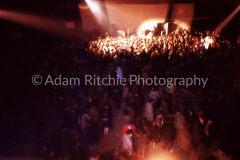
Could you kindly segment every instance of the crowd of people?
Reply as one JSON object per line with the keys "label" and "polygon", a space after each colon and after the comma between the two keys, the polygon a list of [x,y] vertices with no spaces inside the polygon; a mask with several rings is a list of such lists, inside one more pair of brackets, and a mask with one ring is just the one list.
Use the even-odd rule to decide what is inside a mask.
{"label": "crowd of people", "polygon": [[[44,137],[46,123],[40,116],[37,122],[38,132],[36,140],[36,157],[59,159],[69,156],[74,159],[144,159],[147,155],[149,149],[155,149],[162,140],[162,149],[172,152],[172,147],[175,139],[186,140],[190,143],[186,145],[180,145],[185,151],[200,151],[202,146],[207,150],[218,138],[221,140],[218,148],[212,152],[212,158],[223,157],[231,159],[239,156],[238,149],[239,119],[238,98],[240,89],[239,84],[239,60],[240,44],[238,39],[235,44],[217,37],[211,37],[208,32],[204,33],[192,32],[186,29],[179,29],[169,34],[162,36],[147,36],[115,37],[98,38],[95,34],[94,39],[89,36],[92,34],[86,34],[81,42],[54,42],[41,47],[51,47],[52,53],[46,53],[45,57],[41,57],[41,53],[32,53],[30,48],[28,61],[45,80],[49,74],[56,78],[60,75],[64,77],[76,77],[81,79],[81,85],[56,86],[48,85],[38,86],[37,92],[48,97],[60,124],[58,132]],[[144,79],[155,76],[159,78],[191,77],[195,74],[201,77],[208,78],[208,82],[204,89],[201,85],[190,87],[204,98],[200,105],[194,107],[191,101],[181,101],[179,97],[181,86],[175,85],[171,88],[161,85],[146,85],[143,80],[140,84],[136,83],[130,86],[129,75],[140,75]],[[95,150],[101,134],[108,136],[114,128],[112,122],[114,107],[125,117],[121,135],[122,145],[109,156],[98,154]],[[111,82],[107,85],[99,84],[93,86],[85,83],[85,75],[104,77],[110,76],[115,78],[124,77],[128,80],[122,87]],[[81,98],[82,94],[86,100],[86,105]],[[147,92],[148,97],[144,96]]]}

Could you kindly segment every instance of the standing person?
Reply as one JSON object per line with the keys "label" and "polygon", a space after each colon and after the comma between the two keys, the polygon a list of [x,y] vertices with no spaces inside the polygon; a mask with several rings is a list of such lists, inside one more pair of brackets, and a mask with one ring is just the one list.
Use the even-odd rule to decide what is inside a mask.
{"label": "standing person", "polygon": [[135,112],[132,107],[132,106],[128,104],[127,103],[125,107],[128,109],[128,114],[131,122],[134,123],[135,123]]}
{"label": "standing person", "polygon": [[165,122],[162,127],[162,133],[163,145],[162,147],[165,151],[167,146],[168,146],[168,151],[170,151],[172,145],[172,141],[175,134],[175,130],[176,132],[174,124],[172,124],[171,120],[172,122],[171,118],[166,118]]}
{"label": "standing person", "polygon": [[137,135],[134,140],[134,147],[136,148],[137,156],[140,159],[144,159],[146,154],[146,152],[148,148],[148,143],[149,143],[148,141],[147,134],[142,132],[143,131],[139,131],[137,134]]}
{"label": "standing person", "polygon": [[153,120],[154,116],[153,107],[154,99],[151,98],[149,101],[149,102],[146,103],[145,114],[146,119],[147,118],[148,123],[149,125],[152,120]]}
{"label": "standing person", "polygon": [[191,132],[193,127],[195,117],[194,110],[193,108],[187,108],[186,112],[185,113],[185,121],[186,119],[185,127],[187,130],[187,131]]}
{"label": "standing person", "polygon": [[140,116],[136,124],[136,126],[137,130],[142,132],[143,133],[147,132],[147,120],[143,115],[141,116]]}
{"label": "standing person", "polygon": [[161,112],[158,112],[156,117],[158,130],[159,136],[160,137],[162,133],[162,127],[164,123],[164,118]]}
{"label": "standing person", "polygon": [[126,153],[129,157],[131,157],[133,153],[133,145],[132,138],[133,134],[132,130],[127,130],[127,131],[123,136],[123,148]]}
{"label": "standing person", "polygon": [[185,121],[185,117],[180,113],[180,109],[177,109],[179,110],[175,113],[173,115],[175,119],[175,127],[177,130],[177,136],[179,139],[180,140],[182,139],[184,128]]}
{"label": "standing person", "polygon": [[204,125],[205,121],[203,117],[204,116],[200,116],[200,117],[197,118],[199,119],[196,119],[193,125],[192,134],[193,149],[196,150],[198,150],[199,147],[203,141],[204,129]]}
{"label": "standing person", "polygon": [[125,85],[124,83],[123,88],[123,99],[125,99],[129,93],[130,91],[129,92],[129,88],[126,83]]}
{"label": "standing person", "polygon": [[104,84],[107,84],[107,85],[103,85],[104,99],[105,102],[108,101],[108,97],[109,87],[110,89],[109,84],[106,83],[108,83],[108,80],[104,80]]}
{"label": "standing person", "polygon": [[168,82],[168,85],[166,85],[165,89],[167,93],[169,101],[170,100],[171,102],[172,98],[172,97],[174,93],[176,90],[176,85],[173,84],[173,82]]}
{"label": "standing person", "polygon": [[112,128],[111,120],[112,116],[112,112],[108,104],[105,104],[103,108],[101,110],[100,114],[103,130],[104,128],[104,134],[107,135],[109,134],[109,128]]}
{"label": "standing person", "polygon": [[94,144],[94,147],[96,147],[96,143],[98,140],[98,135],[99,119],[99,112],[93,104],[89,111],[89,115],[91,119],[92,133],[93,140]]}
{"label": "standing person", "polygon": [[117,67],[116,74],[117,74],[117,78],[120,79],[124,76],[123,75],[122,68],[121,67]]}
{"label": "standing person", "polygon": [[121,136],[122,139],[124,135],[128,130],[131,130],[134,136],[135,134],[136,136],[136,126],[130,121],[126,124],[128,125],[124,125],[122,129]]}
{"label": "standing person", "polygon": [[154,104],[156,104],[159,97],[159,93],[153,86],[149,94],[149,97],[154,99]]}
{"label": "standing person", "polygon": [[98,84],[97,82],[96,90],[97,94],[97,98],[98,100],[102,98],[103,96],[101,95],[105,95],[104,94],[103,90],[104,92],[103,86],[101,80]]}
{"label": "standing person", "polygon": [[140,91],[137,91],[135,94],[136,109],[136,113],[135,111],[137,117],[138,116],[142,116],[142,112],[144,111],[142,111],[144,103],[144,97],[141,93],[140,95]]}
{"label": "standing person", "polygon": [[112,88],[111,93],[113,97],[112,97],[114,102],[115,102],[116,109],[119,110],[120,108],[121,101],[122,97],[122,92],[120,88],[118,87],[120,86],[112,86]]}
{"label": "standing person", "polygon": [[212,123],[213,122],[212,119],[209,119],[207,122],[207,123],[204,129],[204,135],[203,142],[206,150],[207,149],[208,149],[212,143],[212,141],[216,135],[216,129]]}
{"label": "standing person", "polygon": [[93,135],[93,130],[94,132],[92,124],[90,119],[85,119],[85,123],[84,130],[87,141],[90,151],[93,151],[94,144]]}
{"label": "standing person", "polygon": [[72,99],[72,104],[71,102],[70,108],[72,112],[73,115],[74,113],[75,117],[75,123],[80,115],[81,105],[78,101],[75,100],[77,99]]}
{"label": "standing person", "polygon": [[146,71],[144,70],[141,76],[141,77],[143,80],[142,85],[142,89],[143,87],[142,91],[145,92],[147,91],[147,86],[146,81],[148,77],[148,75]]}
{"label": "standing person", "polygon": [[163,86],[159,85],[158,87],[159,97],[157,104],[158,104],[157,107],[158,105],[161,106],[162,104],[162,100],[164,97],[164,90]]}
{"label": "standing person", "polygon": [[162,107],[161,105],[160,110],[162,110],[163,116],[166,117],[168,115],[169,111],[169,107],[168,98],[164,98],[162,102]]}
{"label": "standing person", "polygon": [[97,109],[99,109],[99,104],[97,100],[93,98],[95,97],[92,96],[88,96],[87,101],[87,110],[89,111],[93,104],[96,108]]}
{"label": "standing person", "polygon": [[159,129],[157,123],[158,123],[158,119],[154,119],[153,122],[152,120],[148,128],[148,137],[150,141],[150,148],[155,149],[157,146],[157,144],[159,140]]}

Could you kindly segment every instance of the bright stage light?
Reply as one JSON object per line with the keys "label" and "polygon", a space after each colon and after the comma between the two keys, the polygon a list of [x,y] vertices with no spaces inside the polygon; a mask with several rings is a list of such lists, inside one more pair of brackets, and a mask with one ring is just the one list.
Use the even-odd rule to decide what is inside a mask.
{"label": "bright stage light", "polygon": [[100,13],[100,11],[99,7],[96,2],[95,2],[91,0],[85,0],[88,5],[93,13]]}
{"label": "bright stage light", "polygon": [[154,30],[154,27],[156,27],[158,23],[163,23],[165,19],[163,18],[161,19],[153,19],[147,20],[142,23],[139,28],[139,31],[152,30]]}
{"label": "bright stage light", "polygon": [[95,25],[99,25],[103,26],[107,24],[103,24],[103,22],[106,22],[107,17],[108,17],[105,12],[104,7],[104,1],[94,0],[86,0],[79,3],[78,8],[79,6],[80,12],[81,14],[87,16],[86,20],[90,22],[91,23],[95,23]]}

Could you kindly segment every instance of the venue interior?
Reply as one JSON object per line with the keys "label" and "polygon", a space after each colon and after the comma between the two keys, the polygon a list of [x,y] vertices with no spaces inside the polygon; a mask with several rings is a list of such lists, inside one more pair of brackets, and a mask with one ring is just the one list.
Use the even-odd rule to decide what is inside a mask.
{"label": "venue interior", "polygon": [[0,160],[150,160],[240,160],[240,23],[240,0],[234,0],[0,0],[0,70],[1,76],[0,117]]}

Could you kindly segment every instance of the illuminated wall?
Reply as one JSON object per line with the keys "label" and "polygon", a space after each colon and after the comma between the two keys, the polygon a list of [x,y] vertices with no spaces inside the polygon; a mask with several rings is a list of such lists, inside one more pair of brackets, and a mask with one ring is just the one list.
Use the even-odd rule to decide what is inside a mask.
{"label": "illuminated wall", "polygon": [[[161,0],[163,1],[155,0],[138,0],[140,1],[134,0],[108,0],[102,1],[90,0],[86,0],[79,6],[82,22],[83,30],[93,30],[97,26],[105,26],[105,28],[112,27],[118,30],[128,30],[130,33],[134,31],[154,30],[154,27],[158,25],[156,24],[165,22],[170,8],[171,0]],[[191,28],[194,10],[194,4],[192,3],[187,4],[173,3],[172,5],[171,22],[176,23],[180,26],[186,28]],[[84,6],[83,3],[89,4]]]}
{"label": "illuminated wall", "polygon": [[109,22],[107,13],[104,1],[86,0],[86,2],[82,2],[78,5],[80,12],[82,25],[83,31],[91,31],[95,28],[108,28]]}
{"label": "illuminated wall", "polygon": [[106,0],[106,6],[109,18],[110,23],[115,25],[115,26],[118,30],[129,29],[130,29],[130,32],[134,30],[140,30],[142,31],[148,29],[152,31],[157,24],[158,23],[165,22],[166,17],[169,9],[169,4],[130,4],[112,3],[108,1],[110,0]]}
{"label": "illuminated wall", "polygon": [[179,24],[178,25],[178,27],[191,28],[193,18],[194,10],[194,4],[192,3],[187,4],[173,3],[172,10],[171,18],[173,23]]}

